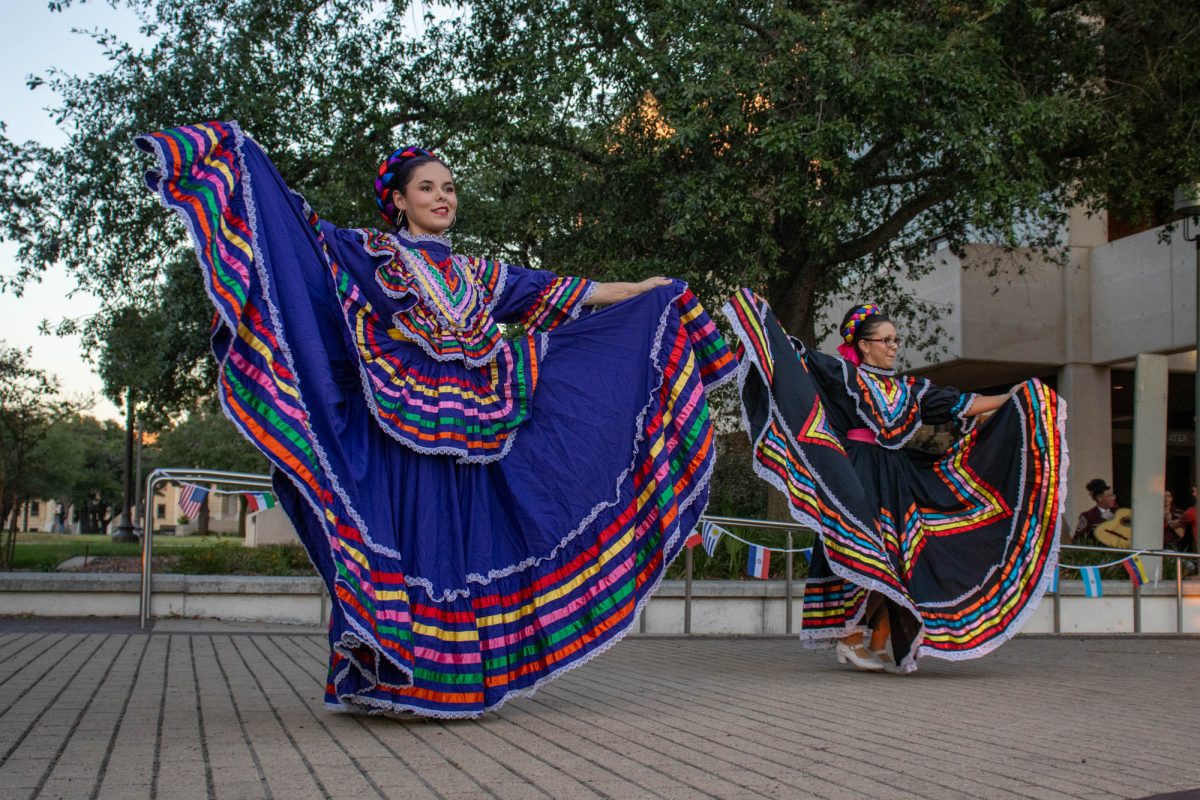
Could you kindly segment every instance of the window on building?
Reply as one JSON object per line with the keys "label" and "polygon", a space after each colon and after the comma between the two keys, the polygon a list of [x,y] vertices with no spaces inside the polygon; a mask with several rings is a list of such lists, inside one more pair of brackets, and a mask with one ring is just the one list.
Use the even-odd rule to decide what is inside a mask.
{"label": "window on building", "polygon": [[156,520],[162,520],[166,518],[166,503],[157,503],[156,506]]}
{"label": "window on building", "polygon": [[29,514],[36,516],[40,514],[40,501],[35,500],[30,502]]}

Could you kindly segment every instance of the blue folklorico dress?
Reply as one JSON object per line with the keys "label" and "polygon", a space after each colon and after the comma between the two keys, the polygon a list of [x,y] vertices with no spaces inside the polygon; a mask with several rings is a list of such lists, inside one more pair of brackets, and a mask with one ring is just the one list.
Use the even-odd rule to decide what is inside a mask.
{"label": "blue folklorico dress", "polygon": [[[705,509],[715,454],[706,391],[734,373],[735,361],[716,328],[684,283],[676,282],[588,315],[579,315],[593,282],[451,253],[446,239],[335,227],[318,219],[235,123],[208,123],[139,136],[138,145],[158,158],[147,183],[187,223],[217,315],[211,342],[219,367],[219,396],[228,417],[273,463],[275,490],[332,596],[327,705],[458,718],[478,715],[597,655],[625,634]],[[523,335],[506,339],[499,324],[520,323]]]}
{"label": "blue folklorico dress", "polygon": [[[869,590],[886,598],[896,662],[902,671],[914,671],[919,654],[957,661],[985,655],[1016,633],[1047,589],[1056,571],[1066,483],[1065,402],[1037,379],[1024,383],[984,425],[966,416],[976,396],[908,377],[816,352],[786,334],[763,299],[743,288],[723,309],[739,337],[739,381],[746,428],[753,442],[755,473],[786,495],[793,518],[819,533],[805,588],[801,637],[811,646],[827,646],[857,628],[866,610]],[[945,455],[932,455],[904,447],[923,424],[952,424],[960,436]]]}

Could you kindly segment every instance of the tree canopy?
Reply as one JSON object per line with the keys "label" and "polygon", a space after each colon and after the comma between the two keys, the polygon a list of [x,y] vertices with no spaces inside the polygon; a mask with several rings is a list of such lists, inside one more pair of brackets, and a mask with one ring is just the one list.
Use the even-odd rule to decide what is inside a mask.
{"label": "tree canopy", "polygon": [[[919,274],[931,239],[957,247],[980,240],[1054,254],[1069,206],[1105,207],[1129,220],[1153,219],[1176,185],[1200,178],[1200,39],[1184,0],[894,2],[813,0],[482,0],[431,6],[418,37],[405,34],[413,15],[407,2],[374,0],[125,0],[140,16],[151,45],[136,48],[103,31],[93,34],[109,51],[111,68],[99,75],[37,75],[63,98],[55,112],[70,138],[60,149],[0,140],[0,233],[19,243],[22,273],[11,278],[13,288],[59,260],[114,313],[129,306],[147,319],[172,320],[181,336],[154,337],[154,348],[176,348],[146,380],[160,387],[159,406],[185,407],[204,386],[199,319],[208,311],[198,281],[185,278],[184,232],[140,185],[145,160],[129,143],[134,133],[212,118],[237,118],[322,216],[339,225],[376,225],[369,184],[380,156],[403,142],[438,147],[456,170],[462,199],[459,248],[593,277],[619,279],[662,273],[686,277],[711,305],[739,284],[764,290],[785,324],[803,336],[813,336],[816,312],[829,295],[852,288],[886,302],[894,316],[929,315],[898,288],[901,278]],[[100,325],[90,340],[101,351],[112,342]]]}

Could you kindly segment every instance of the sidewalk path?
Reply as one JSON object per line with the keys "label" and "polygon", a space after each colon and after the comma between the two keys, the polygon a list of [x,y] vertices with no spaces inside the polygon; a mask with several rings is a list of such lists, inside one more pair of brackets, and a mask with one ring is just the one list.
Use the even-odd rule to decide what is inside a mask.
{"label": "sidewalk path", "polygon": [[794,638],[631,638],[594,662],[475,722],[399,721],[326,712],[321,703],[327,645],[320,631],[162,621],[149,636],[126,621],[0,620],[0,798],[306,799],[311,798],[777,798],[981,800],[1000,798],[1133,798],[1200,787],[1200,639],[1021,638],[981,660],[957,664],[925,660],[919,673],[904,677],[862,674],[838,667],[829,654],[805,651]]}

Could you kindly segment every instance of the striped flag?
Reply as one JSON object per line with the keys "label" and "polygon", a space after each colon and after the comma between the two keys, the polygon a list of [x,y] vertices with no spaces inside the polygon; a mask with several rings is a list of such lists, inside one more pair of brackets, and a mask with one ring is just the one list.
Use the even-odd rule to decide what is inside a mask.
{"label": "striped flag", "polygon": [[180,494],[178,502],[181,512],[189,518],[195,518],[198,514],[202,505],[207,501],[208,490],[204,488],[191,484],[184,484],[183,490]]}
{"label": "striped flag", "polygon": [[770,552],[767,548],[757,545],[749,545],[748,550],[748,563],[747,567],[749,576],[767,580],[770,560]]}
{"label": "striped flag", "polygon": [[1103,590],[1099,567],[1080,567],[1081,576],[1084,586],[1086,597],[1099,597],[1103,596]]}
{"label": "striped flag", "polygon": [[255,512],[274,507],[276,503],[274,496],[268,493],[244,493],[247,505],[247,512]]}
{"label": "striped flag", "polygon": [[1130,578],[1131,583],[1136,586],[1143,586],[1147,581],[1147,576],[1143,565],[1138,555],[1134,555],[1122,562],[1122,563]]}
{"label": "striped flag", "polygon": [[716,546],[725,530],[711,523],[706,522],[703,529],[703,546],[705,551],[710,557],[714,555]]}

